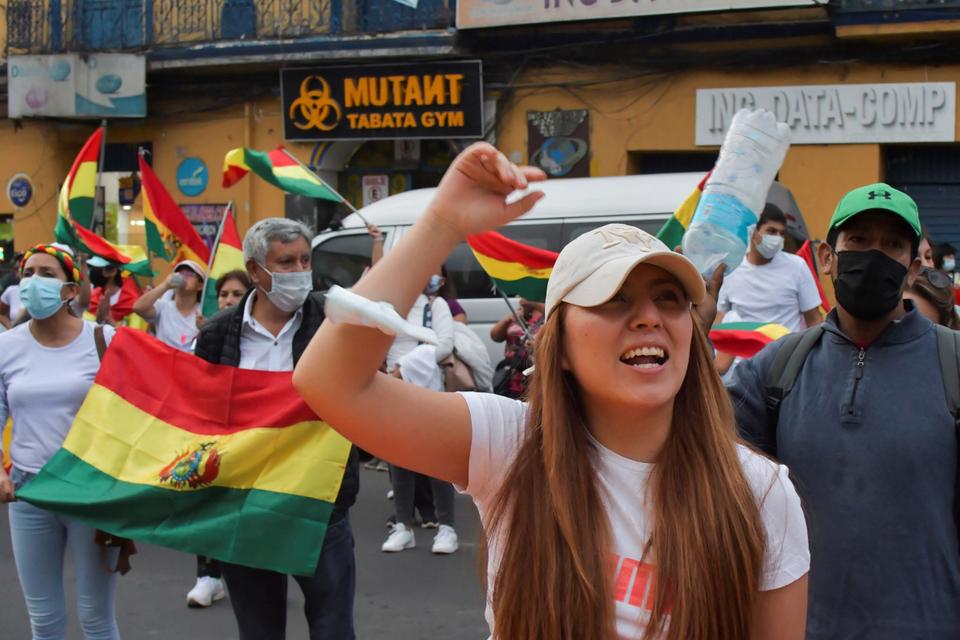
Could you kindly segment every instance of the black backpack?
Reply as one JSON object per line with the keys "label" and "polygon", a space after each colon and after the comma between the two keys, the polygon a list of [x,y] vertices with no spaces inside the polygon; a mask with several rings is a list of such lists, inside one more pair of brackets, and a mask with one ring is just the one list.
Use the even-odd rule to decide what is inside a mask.
{"label": "black backpack", "polygon": [[[767,375],[765,391],[769,425],[773,426],[771,442],[772,452],[776,456],[776,431],[782,401],[790,391],[809,353],[826,332],[822,324],[790,335],[783,338],[783,345],[775,356]],[[955,481],[954,518],[960,535],[960,332],[935,324],[939,361],[948,409],[954,418],[957,441],[957,477]]]}

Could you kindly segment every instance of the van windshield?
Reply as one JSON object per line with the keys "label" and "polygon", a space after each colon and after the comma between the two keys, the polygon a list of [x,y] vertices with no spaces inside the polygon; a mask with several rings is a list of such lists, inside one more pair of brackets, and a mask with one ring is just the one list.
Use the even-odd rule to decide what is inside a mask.
{"label": "van windshield", "polygon": [[371,264],[371,255],[373,248],[373,238],[366,233],[361,233],[334,237],[319,244],[312,251],[312,267],[315,289],[324,291],[335,284],[345,288],[353,286]]}

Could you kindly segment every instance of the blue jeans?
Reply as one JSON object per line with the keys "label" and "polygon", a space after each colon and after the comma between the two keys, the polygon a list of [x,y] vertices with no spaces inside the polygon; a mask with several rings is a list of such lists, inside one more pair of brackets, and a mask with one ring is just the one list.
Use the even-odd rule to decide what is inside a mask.
{"label": "blue jeans", "polygon": [[[348,517],[344,517],[328,527],[316,573],[312,577],[292,576],[303,592],[310,640],[354,640],[353,614],[355,583],[354,541]],[[222,563],[222,569],[239,629],[240,640],[285,640],[287,606],[287,576],[276,572],[226,563]]]}
{"label": "blue jeans", "polygon": [[[115,566],[119,550],[113,549],[105,556],[102,548],[94,543],[95,529],[38,508],[26,502],[17,501],[9,504],[9,518],[14,557],[31,624],[33,640],[64,640],[66,636],[66,611],[63,581],[63,565],[65,550],[69,546],[76,575],[77,609],[80,625],[86,640],[120,640],[115,611],[116,574],[109,573],[106,566]],[[17,489],[33,476],[13,468],[11,477]]]}

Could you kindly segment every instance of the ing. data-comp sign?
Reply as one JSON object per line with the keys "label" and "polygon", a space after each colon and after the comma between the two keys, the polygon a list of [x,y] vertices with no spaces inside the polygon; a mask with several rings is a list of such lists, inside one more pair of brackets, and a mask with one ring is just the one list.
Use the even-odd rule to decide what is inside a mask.
{"label": "ing. data-comp sign", "polygon": [[923,82],[919,83],[889,83],[698,89],[696,96],[696,145],[720,145],[734,115],[741,108],[764,108],[772,112],[778,121],[788,124],[791,130],[791,144],[831,144],[917,142],[953,142],[955,138],[956,84],[951,82]]}
{"label": "ing. data-comp sign", "polygon": [[483,97],[481,61],[460,61],[416,64],[298,68],[281,70],[281,85],[284,131],[285,140],[401,139],[406,138],[479,138],[483,136]]}

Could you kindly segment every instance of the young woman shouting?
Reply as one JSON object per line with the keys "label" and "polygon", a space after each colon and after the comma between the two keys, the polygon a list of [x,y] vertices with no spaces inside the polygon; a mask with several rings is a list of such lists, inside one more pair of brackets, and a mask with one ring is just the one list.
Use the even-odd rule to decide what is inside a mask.
{"label": "young woman shouting", "polygon": [[[462,487],[477,502],[487,539],[487,618],[493,638],[505,640],[608,640],[615,638],[690,640],[800,640],[804,634],[809,556],[803,513],[785,469],[739,445],[730,403],[712,364],[712,351],[691,306],[705,298],[704,284],[693,264],[641,230],[624,225],[608,225],[577,238],[561,252],[548,283],[545,323],[538,337],[528,403],[486,394],[443,394],[408,385],[377,373],[392,338],[370,328],[324,323],[295,369],[294,384],[309,404],[344,436],[373,454]],[[427,212],[404,239],[352,290],[361,296],[390,303],[404,316],[426,280],[459,242],[468,235],[499,227],[529,210],[543,193],[507,200],[508,194],[546,176],[537,169],[516,167],[491,146],[480,142],[461,154],[446,173]]]}

